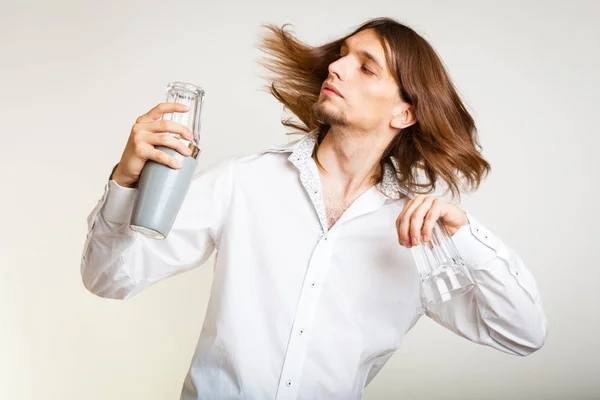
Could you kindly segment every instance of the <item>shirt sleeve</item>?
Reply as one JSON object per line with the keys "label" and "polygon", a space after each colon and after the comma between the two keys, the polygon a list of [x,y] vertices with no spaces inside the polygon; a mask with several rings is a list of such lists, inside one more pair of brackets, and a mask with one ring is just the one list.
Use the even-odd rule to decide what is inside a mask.
{"label": "shirt sleeve", "polygon": [[462,227],[451,237],[476,286],[470,292],[455,299],[428,308],[423,312],[430,318],[468,340],[491,347],[512,355],[526,356],[541,348],[547,338],[547,322],[538,288],[532,274],[526,267],[520,256],[504,244],[502,240],[486,228],[467,212],[469,224]]}
{"label": "shirt sleeve", "polygon": [[218,246],[220,234],[231,200],[234,157],[211,165],[195,172],[188,192],[167,238],[160,240],[150,238],[130,229],[129,221],[139,189],[122,187],[110,179],[104,189],[104,193],[87,218],[88,231],[81,258],[81,274],[84,285],[91,292],[101,297],[117,299],[131,298],[149,286],[161,280],[194,268],[204,263]]}

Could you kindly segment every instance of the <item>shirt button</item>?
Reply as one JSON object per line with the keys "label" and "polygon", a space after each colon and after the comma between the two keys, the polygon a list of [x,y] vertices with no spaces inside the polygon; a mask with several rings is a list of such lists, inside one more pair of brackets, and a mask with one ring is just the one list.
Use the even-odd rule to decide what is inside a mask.
{"label": "shirt button", "polygon": [[289,379],[286,383],[287,386],[290,387],[292,386],[292,381],[290,380]]}
{"label": "shirt button", "polygon": [[312,281],[310,285],[313,289],[315,286],[316,282],[313,281],[313,283]]}
{"label": "shirt button", "polygon": [[300,336],[301,335],[304,333],[304,329],[302,328],[300,328],[298,332]]}

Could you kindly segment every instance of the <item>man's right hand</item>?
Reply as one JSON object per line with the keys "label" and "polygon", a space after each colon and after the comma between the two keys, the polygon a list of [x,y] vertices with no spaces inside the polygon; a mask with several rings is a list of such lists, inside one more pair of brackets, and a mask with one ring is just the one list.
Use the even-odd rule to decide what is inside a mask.
{"label": "man's right hand", "polygon": [[145,114],[139,117],[133,126],[127,143],[112,178],[121,186],[130,188],[136,186],[146,161],[152,160],[175,169],[182,168],[173,157],[162,151],[155,148],[154,145],[160,145],[174,149],[185,156],[191,156],[191,151],[182,140],[169,135],[174,132],[190,142],[193,138],[192,134],[186,126],[172,121],[159,119],[166,113],[181,112],[187,112],[188,108],[184,105],[172,102],[160,103]]}

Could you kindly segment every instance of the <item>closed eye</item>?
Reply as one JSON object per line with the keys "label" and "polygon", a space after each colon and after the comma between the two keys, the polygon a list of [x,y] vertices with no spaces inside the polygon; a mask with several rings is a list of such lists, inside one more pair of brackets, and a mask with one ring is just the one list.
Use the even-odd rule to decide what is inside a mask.
{"label": "closed eye", "polygon": [[[375,73],[364,65],[361,66],[361,71],[366,74],[369,75],[376,75]],[[335,59],[337,60],[343,57],[342,51],[339,51],[335,53]]]}

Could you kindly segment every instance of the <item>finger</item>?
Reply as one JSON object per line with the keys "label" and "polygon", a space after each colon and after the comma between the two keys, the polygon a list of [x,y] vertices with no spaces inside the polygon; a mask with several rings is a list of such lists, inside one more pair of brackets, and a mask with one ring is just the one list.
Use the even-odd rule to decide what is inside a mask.
{"label": "finger", "polygon": [[172,121],[168,120],[159,120],[142,125],[144,130],[148,132],[159,133],[166,132],[178,134],[185,139],[190,140],[193,138],[190,129],[186,126],[182,124]]}
{"label": "finger", "polygon": [[426,196],[421,194],[417,195],[413,198],[406,202],[406,203],[400,213],[398,219],[402,219],[407,212],[409,213],[417,207],[424,200]]}
{"label": "finger", "polygon": [[441,214],[442,206],[441,202],[438,198],[433,202],[432,206],[427,213],[421,230],[422,240],[425,242],[429,241],[432,237],[433,231],[434,226],[439,219]]}
{"label": "finger", "polygon": [[154,121],[160,119],[163,115],[167,113],[178,112],[185,112],[189,111],[189,107],[179,103],[171,102],[164,102],[160,103],[149,111],[138,118],[136,122],[142,123],[146,123]]}
{"label": "finger", "polygon": [[150,150],[147,158],[154,161],[165,165],[170,167],[174,169],[180,169],[181,165],[178,160],[174,157],[161,150],[152,147],[151,152]]}
{"label": "finger", "polygon": [[419,206],[419,207],[415,209],[410,218],[410,228],[409,232],[411,240],[411,245],[415,246],[419,244],[421,240],[421,229],[423,225],[425,217],[434,202],[435,198],[428,196]]}
{"label": "finger", "polygon": [[149,134],[147,138],[147,142],[152,145],[159,145],[171,148],[177,151],[181,154],[185,156],[191,155],[192,151],[185,142],[173,136],[168,133],[164,133],[153,134]]}
{"label": "finger", "polygon": [[410,223],[410,218],[414,210],[425,200],[426,196],[422,195],[417,195],[406,204],[396,221],[396,226],[398,234],[398,238],[401,245],[409,247],[411,242],[409,233]]}
{"label": "finger", "polygon": [[398,220],[402,218],[405,212],[408,210],[415,200],[419,200],[422,196],[423,195],[418,195],[413,198],[407,201],[406,202],[398,217]]}
{"label": "finger", "polygon": [[138,157],[145,162],[148,160],[152,160],[158,163],[166,165],[176,169],[180,168],[181,166],[177,160],[172,156],[163,151],[156,149],[153,145],[148,142],[148,138],[156,135],[147,133],[145,137],[139,136],[135,138],[133,146],[133,150],[137,157]]}

